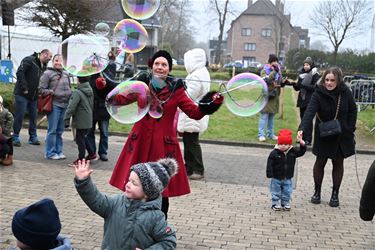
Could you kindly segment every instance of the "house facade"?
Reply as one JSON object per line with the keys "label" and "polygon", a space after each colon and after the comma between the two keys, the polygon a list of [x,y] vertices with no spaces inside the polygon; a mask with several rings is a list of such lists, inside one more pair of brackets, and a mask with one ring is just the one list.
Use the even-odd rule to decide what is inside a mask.
{"label": "house facade", "polygon": [[233,21],[230,28],[227,32],[227,43],[226,54],[222,57],[229,61],[242,61],[246,67],[253,62],[259,62],[263,63],[267,62],[269,54],[276,54],[282,63],[285,58],[286,54],[290,49],[297,48],[309,48],[310,39],[308,36],[308,30],[300,27],[293,27],[290,22],[292,16],[284,14],[284,5],[280,0],[276,0],[275,5],[269,0],[259,0],[254,2],[251,0],[248,1],[248,8]]}

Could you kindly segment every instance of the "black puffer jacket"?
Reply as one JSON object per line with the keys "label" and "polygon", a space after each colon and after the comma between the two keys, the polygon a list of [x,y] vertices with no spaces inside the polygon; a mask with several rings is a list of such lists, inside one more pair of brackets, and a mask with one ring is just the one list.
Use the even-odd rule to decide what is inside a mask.
{"label": "black puffer jacket", "polygon": [[109,120],[110,116],[106,108],[105,103],[105,99],[108,93],[114,89],[117,85],[118,84],[114,81],[116,73],[116,66],[114,62],[110,61],[106,68],[103,72],[103,75],[106,79],[106,86],[103,90],[99,90],[96,86],[96,79],[101,76],[99,75],[101,74],[96,74],[91,76],[89,80],[90,85],[94,93],[94,100],[93,119],[96,120]]}
{"label": "black puffer jacket", "polygon": [[341,94],[341,98],[339,112],[337,117],[340,123],[342,130],[342,134],[335,136],[321,138],[319,128],[320,121],[316,118],[314,133],[314,143],[312,153],[317,156],[333,159],[340,155],[345,158],[353,155],[355,151],[354,132],[356,128],[357,110],[354,98],[352,96],[350,89],[342,82],[335,90],[329,91],[322,85],[318,85],[317,89],[313,94],[309,104],[299,127],[299,130],[305,131],[304,130],[313,119],[318,112],[320,119],[324,122],[334,119],[336,111],[339,94]]}
{"label": "black puffer jacket", "polygon": [[289,179],[293,177],[296,158],[300,157],[304,155],[306,151],[306,146],[300,146],[300,148],[296,148],[292,147],[285,153],[279,150],[277,144],[271,152],[269,156],[267,161],[267,165],[266,174],[267,178],[275,178],[280,180],[285,178]]}
{"label": "black puffer jacket", "polygon": [[[46,68],[48,64],[42,64],[39,58],[39,53],[34,53],[34,54],[26,57],[22,60],[20,66],[19,66],[16,74],[17,80],[14,90],[14,95],[20,95],[30,100],[36,100],[38,97],[38,93],[39,81],[42,74]],[[24,91],[28,91],[28,93],[24,95]]]}
{"label": "black puffer jacket", "polygon": [[297,91],[299,91],[297,102],[297,107],[304,108],[308,106],[310,100],[312,95],[315,90],[316,86],[317,83],[320,78],[319,72],[315,66],[313,66],[309,71],[305,71],[303,66],[301,70],[300,68],[298,80],[296,84],[292,87]]}

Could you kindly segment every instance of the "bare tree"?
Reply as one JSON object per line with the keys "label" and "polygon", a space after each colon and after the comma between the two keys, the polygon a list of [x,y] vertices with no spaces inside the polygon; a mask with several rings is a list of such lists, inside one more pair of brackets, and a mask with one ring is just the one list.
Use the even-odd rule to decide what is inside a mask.
{"label": "bare tree", "polygon": [[220,5],[222,1],[218,0],[210,0],[210,9],[214,9],[216,16],[217,14],[217,20],[219,24],[219,32],[218,41],[215,54],[215,64],[219,64],[221,61],[221,50],[224,32],[224,28],[226,23],[228,13],[230,12],[228,7],[229,3],[229,0],[225,0],[223,5]]}
{"label": "bare tree", "polygon": [[162,2],[162,3],[157,13],[160,21],[161,26],[161,30],[160,39],[162,48],[168,50],[172,53],[174,57],[181,58],[184,52],[191,48],[195,43],[192,34],[192,29],[189,24],[189,16],[190,0],[166,0]]}
{"label": "bare tree", "polygon": [[367,15],[370,10],[370,6],[368,6],[366,0],[339,0],[335,1],[321,1],[314,10],[314,14],[310,17],[313,24],[316,28],[325,32],[325,36],[329,39],[334,49],[333,56],[333,61],[336,65],[338,49],[344,40],[360,32],[362,28],[361,25],[368,16]]}
{"label": "bare tree", "polygon": [[24,21],[35,23],[38,26],[48,28],[56,37],[62,37],[63,40],[74,34],[84,33],[88,31],[92,31],[94,26],[98,22],[100,11],[97,9],[107,8],[115,3],[113,0],[104,2],[104,1],[77,0],[71,1],[41,0],[37,0],[22,9],[23,13],[21,17]]}

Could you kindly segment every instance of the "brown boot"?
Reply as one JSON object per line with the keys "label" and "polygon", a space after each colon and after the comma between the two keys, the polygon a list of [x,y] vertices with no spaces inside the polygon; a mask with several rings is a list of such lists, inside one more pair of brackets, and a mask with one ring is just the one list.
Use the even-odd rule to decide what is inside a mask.
{"label": "brown boot", "polygon": [[13,155],[9,155],[8,153],[7,157],[2,160],[2,165],[7,166],[12,165],[13,163]]}

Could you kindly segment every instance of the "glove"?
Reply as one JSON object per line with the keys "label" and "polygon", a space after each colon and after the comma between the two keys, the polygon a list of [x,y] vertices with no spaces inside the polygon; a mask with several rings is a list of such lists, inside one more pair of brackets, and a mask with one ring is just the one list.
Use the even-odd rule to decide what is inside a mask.
{"label": "glove", "polygon": [[99,89],[99,90],[104,88],[106,85],[106,79],[102,77],[98,77],[95,82],[96,84],[97,89]]}
{"label": "glove", "polygon": [[219,109],[224,99],[224,96],[219,94],[217,91],[210,91],[200,100],[199,105],[201,112],[207,115],[213,114],[215,112]]}

